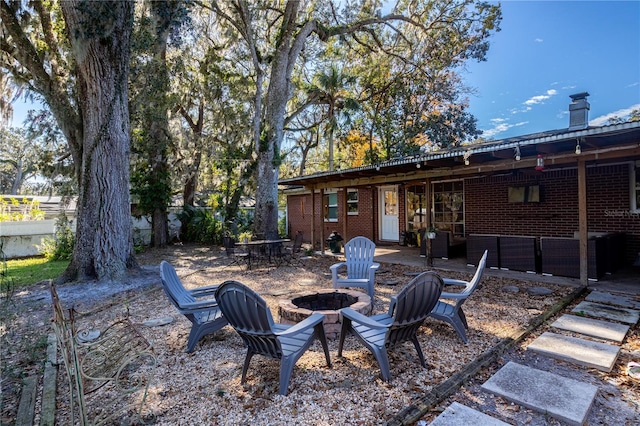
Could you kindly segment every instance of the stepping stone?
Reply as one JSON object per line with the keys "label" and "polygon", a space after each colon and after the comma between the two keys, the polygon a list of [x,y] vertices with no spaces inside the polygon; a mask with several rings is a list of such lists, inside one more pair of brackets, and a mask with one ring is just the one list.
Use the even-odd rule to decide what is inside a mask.
{"label": "stepping stone", "polygon": [[581,301],[571,312],[587,315],[592,317],[609,319],[612,320],[627,323],[632,325],[637,323],[640,317],[640,312],[636,310],[611,306],[602,304],[585,301]]}
{"label": "stepping stone", "polygon": [[508,425],[508,424],[471,408],[457,402],[453,402],[449,407],[430,423],[430,426],[475,426],[479,425],[488,426],[499,426]]}
{"label": "stepping stone", "polygon": [[591,302],[601,303],[620,306],[619,307],[640,309],[640,303],[634,300],[627,296],[615,295],[609,293],[596,291],[593,291],[584,299]]}
{"label": "stepping stone", "polygon": [[304,286],[309,286],[314,285],[318,282],[317,281],[316,279],[306,278],[304,279],[302,279],[299,281],[299,285]]}
{"label": "stepping stone", "polygon": [[510,293],[514,293],[514,294],[519,292],[519,287],[515,286],[504,286],[503,288],[502,286],[502,291],[505,292]]}
{"label": "stepping stone", "polygon": [[617,342],[622,343],[630,327],[627,325],[583,317],[565,314],[550,325],[555,328],[582,334],[584,335]]}
{"label": "stepping stone", "polygon": [[419,275],[423,272],[404,272],[404,275],[407,276],[414,277]]}
{"label": "stepping stone", "polygon": [[550,289],[545,287],[534,287],[527,289],[527,291],[530,295],[537,295],[541,296],[553,294],[553,290]]}
{"label": "stepping stone", "polygon": [[510,361],[481,386],[484,390],[503,397],[508,400],[566,422],[573,425],[583,425],[597,393],[598,388],[592,385],[511,362]]}
{"label": "stepping stone", "polygon": [[617,358],[620,350],[619,346],[566,336],[549,332],[545,332],[527,346],[527,350],[531,350],[549,357],[566,361],[576,364],[597,369],[606,372],[611,372]]}
{"label": "stepping stone", "polygon": [[394,286],[398,284],[399,284],[400,281],[396,279],[392,279],[388,280],[379,280],[378,282],[383,285],[390,286]]}
{"label": "stepping stone", "polygon": [[167,325],[173,322],[173,317],[167,316],[168,317],[164,317],[148,320],[143,322],[143,325],[150,327],[154,327]]}

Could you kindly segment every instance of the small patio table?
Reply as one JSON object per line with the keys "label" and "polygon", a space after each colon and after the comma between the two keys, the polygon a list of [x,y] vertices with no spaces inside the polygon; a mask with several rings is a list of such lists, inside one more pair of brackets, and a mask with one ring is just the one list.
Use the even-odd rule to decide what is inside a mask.
{"label": "small patio table", "polygon": [[[273,260],[278,260],[281,258],[282,250],[282,244],[292,240],[285,238],[280,239],[272,239],[254,240],[243,242],[237,242],[236,246],[246,247],[249,252],[249,261],[248,268],[251,269],[251,263],[254,258],[257,262],[263,259],[267,260],[271,265]],[[280,262],[279,261],[275,263],[279,266]]]}

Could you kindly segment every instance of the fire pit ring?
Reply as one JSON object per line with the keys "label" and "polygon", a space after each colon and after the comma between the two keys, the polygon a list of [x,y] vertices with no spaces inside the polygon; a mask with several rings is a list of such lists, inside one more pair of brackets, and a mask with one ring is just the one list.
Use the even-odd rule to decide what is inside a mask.
{"label": "fire pit ring", "polygon": [[325,315],[323,325],[327,339],[333,340],[339,337],[341,328],[341,320],[340,311],[342,308],[349,307],[367,316],[372,310],[371,298],[366,294],[358,291],[343,289],[335,290],[330,289],[322,291],[313,291],[296,294],[291,299],[279,301],[278,312],[281,324],[295,324],[309,317],[314,313],[320,313]]}

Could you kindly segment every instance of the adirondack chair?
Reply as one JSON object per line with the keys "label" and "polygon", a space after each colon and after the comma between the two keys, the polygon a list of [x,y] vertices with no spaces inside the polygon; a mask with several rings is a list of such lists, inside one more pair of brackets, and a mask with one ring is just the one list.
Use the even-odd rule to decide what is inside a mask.
{"label": "adirondack chair", "polygon": [[391,300],[388,313],[367,317],[350,308],[344,308],[341,312],[343,317],[338,349],[338,356],[342,356],[343,345],[347,334],[353,334],[366,347],[374,354],[380,367],[383,380],[390,382],[390,367],[387,353],[387,349],[406,341],[412,341],[416,350],[421,364],[426,369],[426,363],[417,336],[417,331],[423,323],[437,302],[443,288],[443,281],[440,276],[433,272],[429,271],[416,276],[395,296]]}
{"label": "adirondack chair", "polygon": [[[352,239],[344,245],[346,262],[340,262],[330,266],[333,288],[352,287],[360,287],[365,288],[373,303],[374,297],[375,272],[379,267],[379,263],[373,262],[375,249],[375,245],[372,241],[365,237],[360,236]],[[346,277],[339,276],[340,274],[346,267]]]}
{"label": "adirondack chair", "polygon": [[[192,326],[188,340],[186,352],[192,352],[200,339],[205,335],[216,332],[226,325],[227,321],[223,316],[217,302],[213,297],[218,286],[213,286],[203,287],[192,290],[186,290],[178,277],[174,268],[167,261],[162,261],[160,267],[160,271],[163,288],[171,303],[176,307],[179,312],[192,322]],[[195,300],[202,297],[208,297],[208,299],[200,300]]]}
{"label": "adirondack chair", "polygon": [[439,300],[430,314],[430,316],[436,319],[447,322],[452,325],[463,342],[467,345],[468,341],[465,330],[468,329],[466,317],[461,307],[465,301],[474,291],[480,282],[487,262],[488,251],[485,250],[484,254],[480,260],[476,271],[471,281],[467,282],[462,280],[458,280],[445,278],[443,280],[445,285],[451,285],[464,286],[464,288],[460,293],[442,292],[440,299],[445,299],[456,300],[455,304],[448,303],[444,301]]}
{"label": "adirondack chair", "polygon": [[274,323],[271,313],[264,299],[251,289],[242,283],[230,280],[221,284],[216,293],[216,298],[225,317],[240,336],[248,347],[242,371],[241,384],[245,384],[248,367],[252,356],[256,354],[280,360],[280,376],[279,391],[280,395],[286,395],[293,368],[296,362],[311,345],[316,337],[320,342],[324,351],[327,365],[331,367],[328,347],[323,326],[324,315],[316,313],[294,326]]}

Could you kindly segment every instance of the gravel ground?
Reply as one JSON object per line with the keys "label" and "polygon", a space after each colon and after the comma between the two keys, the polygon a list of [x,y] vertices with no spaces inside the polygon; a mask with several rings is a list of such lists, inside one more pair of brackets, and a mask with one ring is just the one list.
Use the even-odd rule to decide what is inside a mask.
{"label": "gravel ground", "polygon": [[[219,249],[196,246],[175,246],[141,254],[137,260],[145,266],[142,273],[121,286],[88,284],[57,287],[63,303],[91,313],[80,318],[79,330],[100,328],[128,312],[155,349],[159,364],[146,407],[147,417],[159,425],[224,424],[358,425],[383,424],[500,341],[511,336],[563,298],[574,292],[575,288],[529,281],[484,276],[481,286],[464,305],[469,325],[469,345],[464,345],[450,326],[429,318],[420,331],[419,339],[428,365],[426,370],[420,366],[413,345],[408,343],[390,351],[392,382],[382,382],[375,358],[352,337],[347,339],[342,359],[337,357],[337,340],[328,341],[333,368],[327,368],[320,345],[316,342],[295,365],[286,397],[278,394],[279,362],[259,356],[252,358],[245,385],[239,384],[245,349],[241,340],[230,327],[202,339],[192,354],[184,353],[191,322],[177,313],[160,288],[158,266],[161,259],[173,264],[187,289],[217,283],[230,279],[241,281],[260,293],[268,303],[277,321],[277,301],[294,293],[331,287],[329,266],[337,260],[333,257],[315,257],[305,260],[303,267],[267,267],[246,271],[236,266],[226,267],[227,260]],[[512,424],[552,425],[561,423],[483,392],[478,388],[498,367],[511,360],[597,384],[600,390],[587,424],[639,424],[638,383],[626,375],[623,367],[640,352],[640,337],[636,326],[625,341],[622,354],[612,373],[605,374],[533,356],[523,350],[531,336],[505,353],[423,417],[422,421],[430,421],[453,401],[458,401]],[[10,303],[5,302],[1,332],[3,349],[2,424],[11,424],[19,394],[20,370],[38,371],[38,362],[33,359],[34,343],[50,332],[51,306],[43,283],[24,294],[16,294]],[[412,278],[407,273],[421,271],[418,267],[382,264],[377,286],[373,313],[386,312],[391,296]],[[66,425],[67,393],[58,392],[57,424]],[[142,326],[143,321],[173,316],[174,322],[160,327]],[[554,290],[551,296],[532,296],[525,289],[540,286]],[[470,280],[471,274],[446,272],[447,277]],[[518,286],[521,292],[515,294],[503,291],[504,286]],[[65,375],[59,374],[59,389],[65,388]],[[398,282],[394,285],[385,285],[381,282]],[[543,325],[534,335],[545,331]]]}

